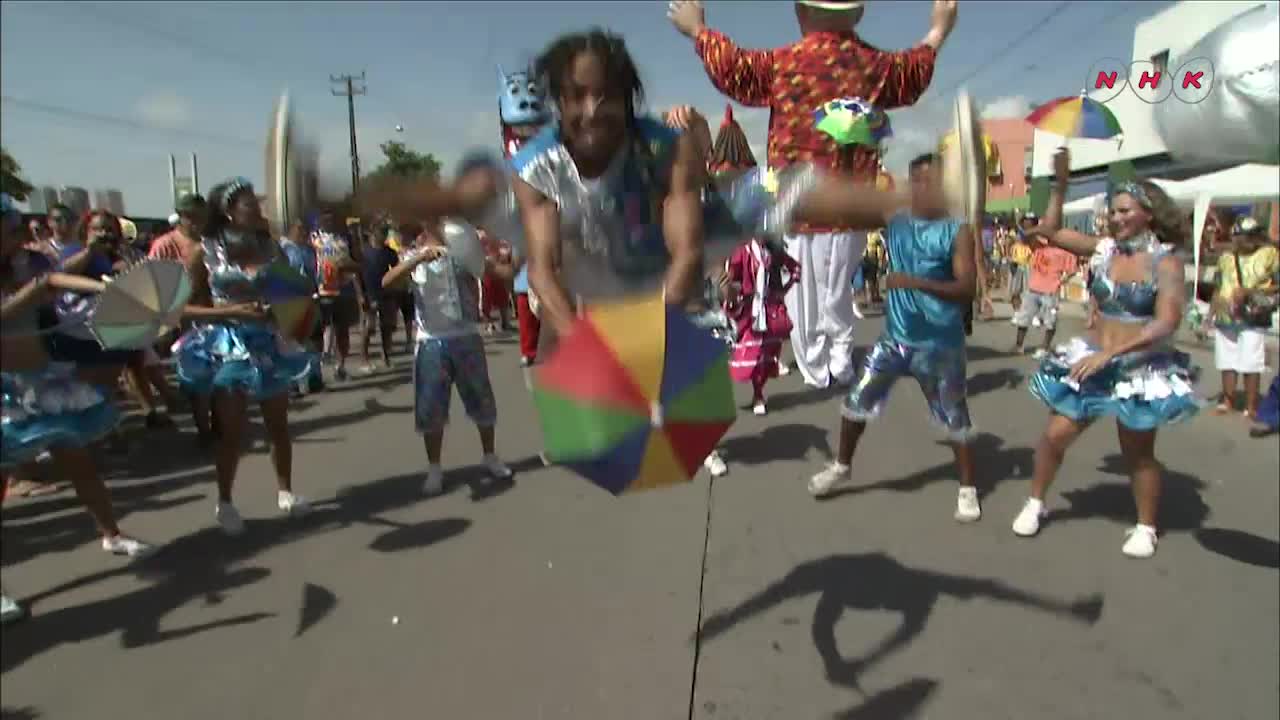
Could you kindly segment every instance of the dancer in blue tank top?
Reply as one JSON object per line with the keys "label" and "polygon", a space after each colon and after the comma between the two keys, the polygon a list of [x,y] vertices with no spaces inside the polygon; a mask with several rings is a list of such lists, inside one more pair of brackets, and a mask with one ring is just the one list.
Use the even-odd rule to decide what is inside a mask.
{"label": "dancer in blue tank top", "polygon": [[886,226],[884,237],[889,257],[885,327],[881,336],[868,353],[842,407],[841,431],[837,459],[809,480],[809,491],[816,496],[830,495],[852,480],[851,460],[867,423],[879,414],[893,384],[902,376],[914,376],[924,393],[933,422],[942,428],[953,445],[961,483],[955,516],[958,521],[976,521],[981,515],[974,480],[973,459],[969,444],[974,434],[967,405],[964,314],[974,298],[976,273],[974,240],[969,227],[947,217],[940,179],[940,160],[932,154],[918,157],[910,165],[910,208],[901,210],[889,205],[865,219],[870,227]]}

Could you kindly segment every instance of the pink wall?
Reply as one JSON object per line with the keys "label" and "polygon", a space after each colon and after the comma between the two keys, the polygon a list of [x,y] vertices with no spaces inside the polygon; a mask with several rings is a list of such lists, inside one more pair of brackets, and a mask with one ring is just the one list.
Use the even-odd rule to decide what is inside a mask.
{"label": "pink wall", "polygon": [[999,154],[1001,173],[998,177],[989,177],[988,199],[997,200],[1018,197],[1027,194],[1028,188],[1024,173],[1025,158],[1033,143],[1034,127],[1021,118],[998,118],[981,121],[982,129],[996,147]]}

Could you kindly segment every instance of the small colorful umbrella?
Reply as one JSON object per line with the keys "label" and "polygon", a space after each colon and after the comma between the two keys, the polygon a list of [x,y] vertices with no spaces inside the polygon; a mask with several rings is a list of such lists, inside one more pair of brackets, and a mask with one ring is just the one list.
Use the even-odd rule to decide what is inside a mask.
{"label": "small colorful umbrella", "polygon": [[269,265],[258,274],[256,283],[268,305],[270,314],[275,324],[286,336],[299,341],[310,338],[319,320],[318,308],[315,299],[316,288],[310,279],[285,262],[278,261]]}
{"label": "small colorful umbrella", "polygon": [[161,336],[176,327],[192,291],[191,280],[180,262],[166,260],[153,260],[134,265],[113,279],[99,296],[89,320],[89,329],[105,349],[140,349],[150,346]]}
{"label": "small colorful umbrella", "polygon": [[1103,104],[1082,94],[1077,96],[1061,97],[1040,106],[1027,116],[1026,121],[1041,130],[1068,138],[1109,139],[1124,132],[1114,114]]}
{"label": "small colorful umbrella", "polygon": [[887,115],[862,98],[838,98],[827,102],[814,111],[815,128],[831,137],[841,146],[849,146],[862,145],[876,150],[892,133]]}
{"label": "small colorful umbrella", "polygon": [[570,468],[615,495],[690,481],[737,416],[728,369],[728,347],[707,331],[696,327],[679,308],[666,306],[661,295],[591,307],[557,349],[533,374],[533,391],[549,458]]}
{"label": "small colorful umbrella", "polygon": [[[988,176],[993,178],[1001,173],[998,150],[989,136],[984,133],[981,137],[985,157]],[[945,154],[955,142],[957,134],[953,129],[941,138],[939,145],[939,154]]]}

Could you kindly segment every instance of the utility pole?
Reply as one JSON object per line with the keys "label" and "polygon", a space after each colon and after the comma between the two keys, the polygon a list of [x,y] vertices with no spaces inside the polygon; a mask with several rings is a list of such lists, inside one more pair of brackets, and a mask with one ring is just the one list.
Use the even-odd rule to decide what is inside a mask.
{"label": "utility pole", "polygon": [[366,94],[365,77],[365,71],[358,77],[350,75],[330,76],[331,83],[339,85],[341,89],[331,89],[332,95],[340,97],[346,97],[348,101],[352,184],[352,194],[355,195],[358,191],[360,172],[356,133],[354,102],[355,96]]}

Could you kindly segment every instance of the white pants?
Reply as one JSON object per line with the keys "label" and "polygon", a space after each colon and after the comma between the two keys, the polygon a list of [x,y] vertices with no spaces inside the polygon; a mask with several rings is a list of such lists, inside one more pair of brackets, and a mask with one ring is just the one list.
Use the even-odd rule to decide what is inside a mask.
{"label": "white pants", "polygon": [[1265,336],[1261,331],[1253,329],[1229,330],[1215,329],[1214,346],[1215,364],[1220,371],[1232,371],[1243,374],[1260,374],[1266,370]]}
{"label": "white pants", "polygon": [[861,232],[837,232],[786,236],[786,251],[800,263],[800,279],[786,295],[786,307],[793,326],[791,341],[798,367],[806,383],[815,387],[827,387],[833,380],[839,383],[850,382],[854,373],[852,358],[854,326],[852,277],[866,247],[866,234]]}

